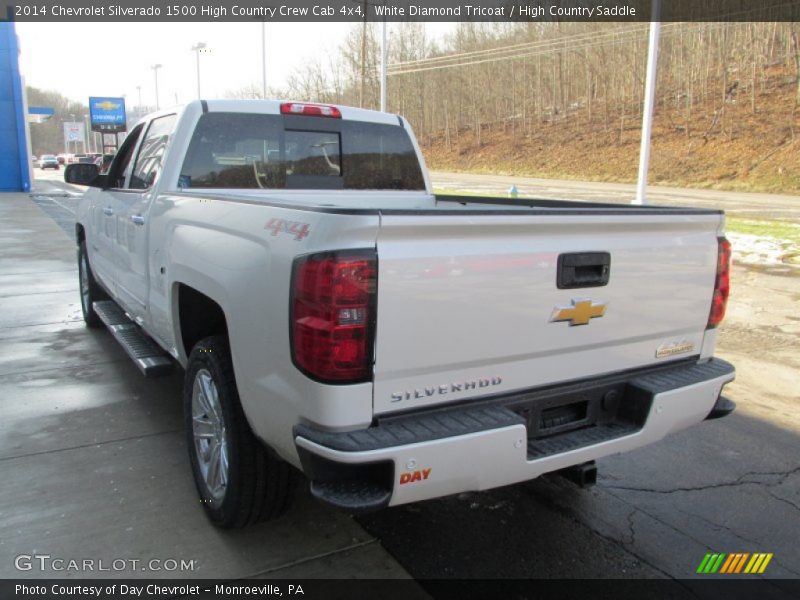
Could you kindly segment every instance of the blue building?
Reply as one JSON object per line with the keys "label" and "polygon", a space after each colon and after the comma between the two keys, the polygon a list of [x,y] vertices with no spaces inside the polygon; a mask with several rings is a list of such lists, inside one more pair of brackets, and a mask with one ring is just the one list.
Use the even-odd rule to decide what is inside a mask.
{"label": "blue building", "polygon": [[13,23],[0,21],[0,191],[29,191],[31,186],[30,173],[30,154],[27,137],[27,120],[23,85],[18,62],[19,51],[17,35]]}

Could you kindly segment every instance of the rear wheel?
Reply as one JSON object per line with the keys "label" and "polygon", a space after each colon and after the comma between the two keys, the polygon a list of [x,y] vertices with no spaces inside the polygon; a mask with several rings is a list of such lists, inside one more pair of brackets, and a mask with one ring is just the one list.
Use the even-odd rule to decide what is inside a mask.
{"label": "rear wheel", "polygon": [[83,317],[87,326],[92,328],[101,326],[101,322],[93,307],[93,302],[108,299],[107,295],[97,282],[94,277],[90,267],[86,247],[86,242],[82,241],[79,246],[78,251],[79,283],[79,287]]}
{"label": "rear wheel", "polygon": [[280,516],[288,507],[294,491],[295,475],[291,466],[268,452],[255,437],[242,411],[234,376],[227,339],[223,336],[213,336],[200,341],[192,350],[186,372],[183,395],[185,424],[191,464],[197,489],[206,514],[213,523],[224,528],[236,528]]}

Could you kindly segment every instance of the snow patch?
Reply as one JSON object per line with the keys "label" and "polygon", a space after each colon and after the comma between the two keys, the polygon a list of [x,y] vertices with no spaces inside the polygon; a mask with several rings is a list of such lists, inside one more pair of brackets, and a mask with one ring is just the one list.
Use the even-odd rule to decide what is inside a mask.
{"label": "snow patch", "polygon": [[744,264],[771,265],[783,265],[795,263],[794,258],[800,255],[800,248],[791,241],[755,235],[729,232],[726,236],[732,244],[732,260]]}

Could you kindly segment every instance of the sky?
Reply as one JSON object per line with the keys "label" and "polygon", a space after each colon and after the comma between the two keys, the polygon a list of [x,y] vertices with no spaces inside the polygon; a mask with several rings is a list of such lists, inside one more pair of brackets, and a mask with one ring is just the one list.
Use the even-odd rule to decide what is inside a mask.
{"label": "sky", "polygon": [[[125,96],[127,109],[134,110],[140,102],[149,107],[155,106],[155,77],[151,65],[161,64],[158,74],[158,88],[161,108],[197,98],[197,80],[196,55],[190,48],[199,42],[207,43],[208,51],[200,54],[200,81],[202,98],[213,98],[251,84],[262,86],[262,44],[261,23],[235,23],[201,22],[197,23],[20,23],[16,25],[21,47],[20,64],[27,86],[55,90],[74,100],[88,104],[88,96]],[[339,44],[357,23],[267,23],[266,27],[267,87],[283,89],[292,70],[336,51]],[[448,23],[426,23],[430,37],[438,37],[452,30],[455,25]],[[390,36],[392,28],[403,26],[392,22],[389,26]]]}

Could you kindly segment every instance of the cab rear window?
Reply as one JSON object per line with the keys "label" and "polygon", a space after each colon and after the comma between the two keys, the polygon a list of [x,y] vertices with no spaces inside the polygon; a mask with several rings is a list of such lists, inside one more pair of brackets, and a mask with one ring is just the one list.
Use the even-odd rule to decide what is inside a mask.
{"label": "cab rear window", "polygon": [[402,126],[310,117],[211,112],[204,114],[197,124],[182,167],[178,183],[180,188],[301,189],[408,190],[424,190],[424,181],[419,163],[407,131]]}

